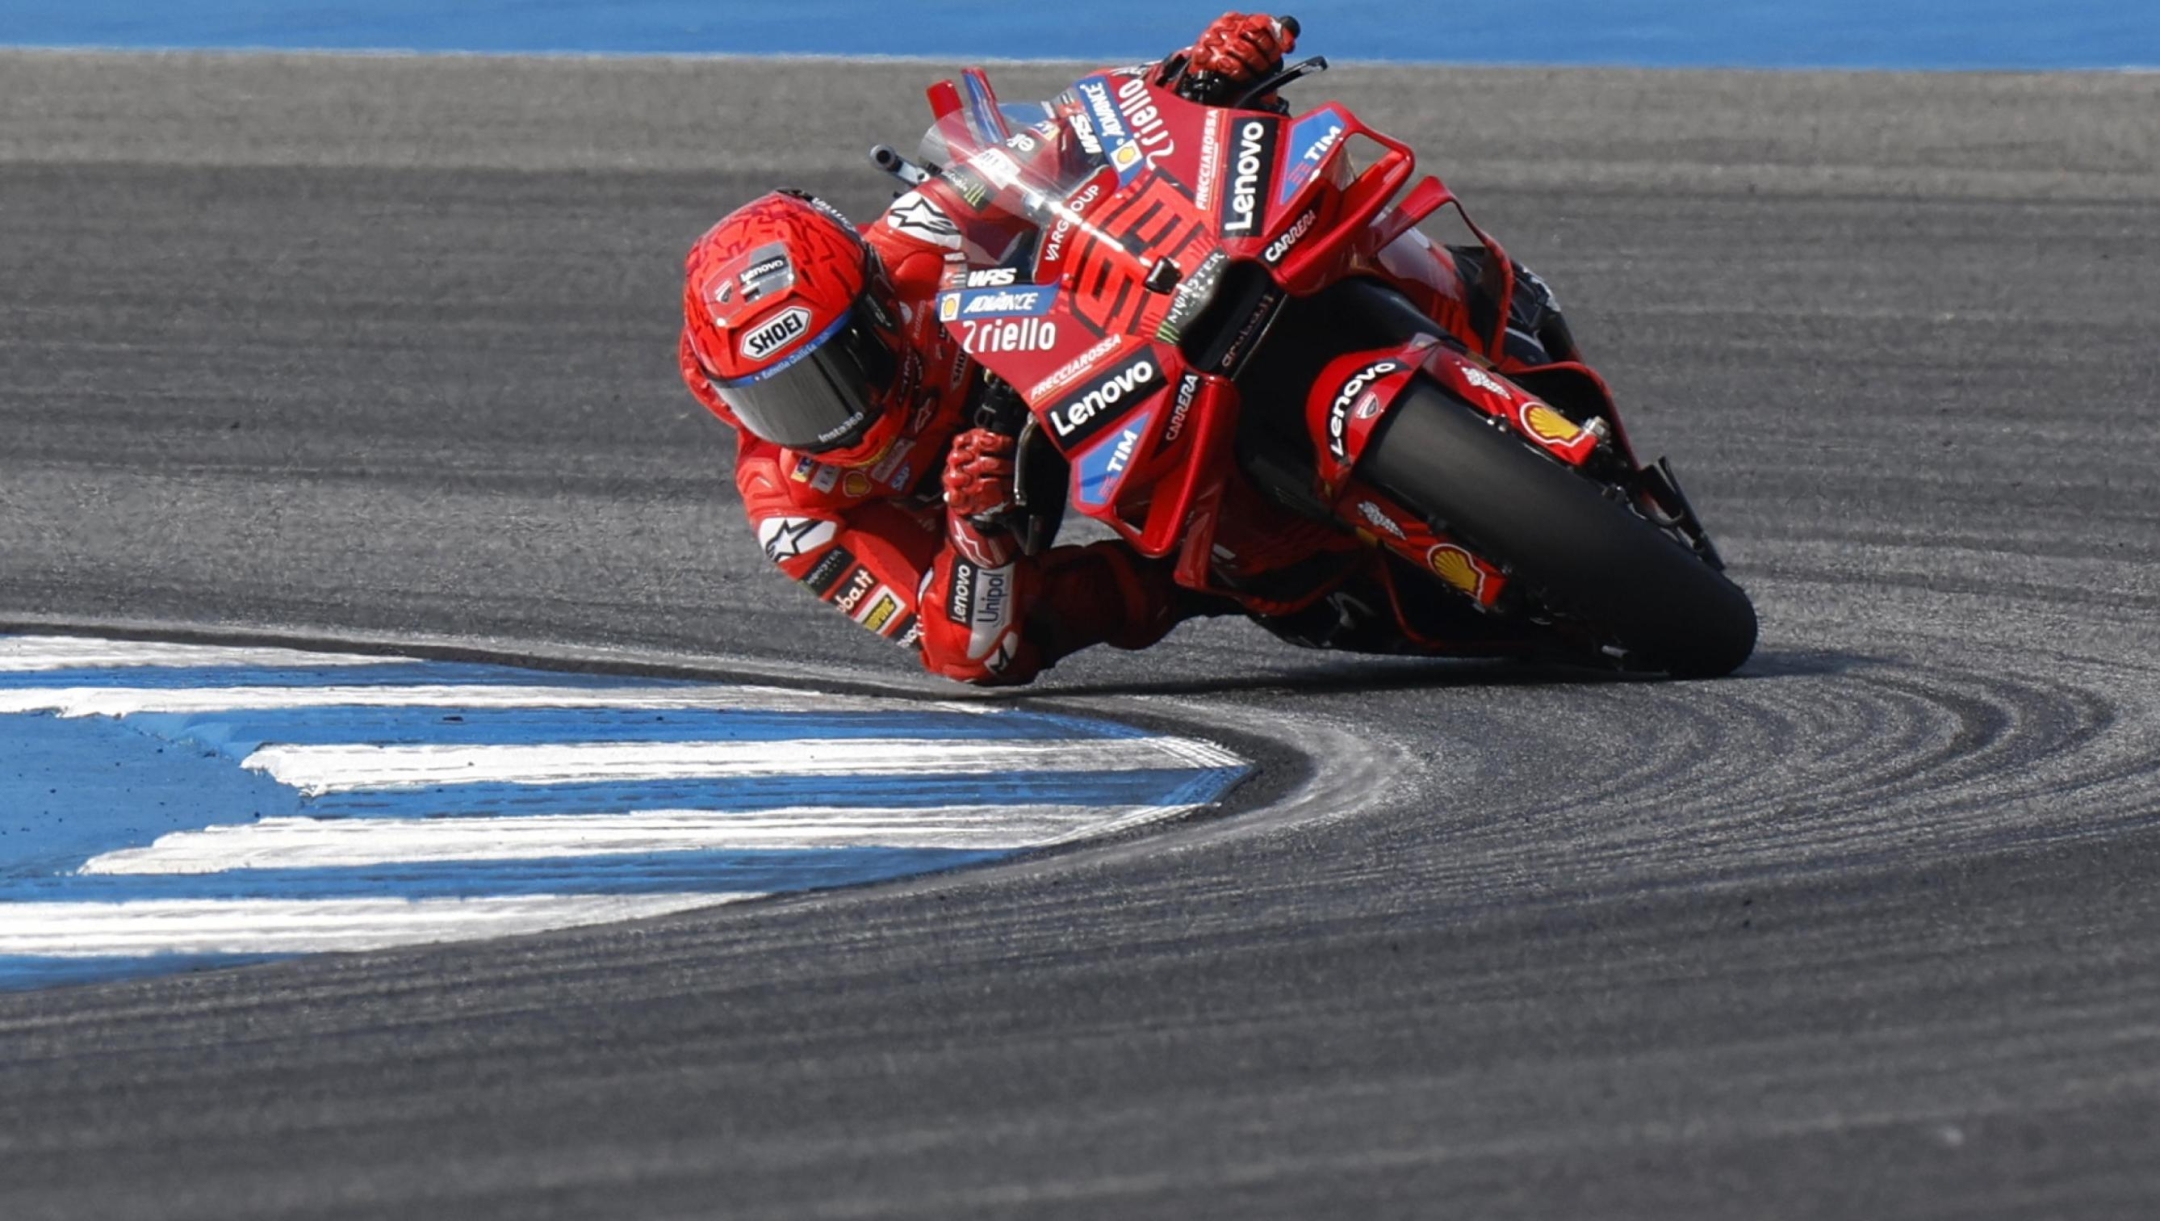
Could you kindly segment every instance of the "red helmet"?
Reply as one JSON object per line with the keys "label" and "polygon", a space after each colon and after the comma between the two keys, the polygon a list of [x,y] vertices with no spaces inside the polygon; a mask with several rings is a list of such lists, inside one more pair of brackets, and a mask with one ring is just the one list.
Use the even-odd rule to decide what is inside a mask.
{"label": "red helmet", "polygon": [[907,415],[890,407],[900,362],[900,315],[875,256],[853,227],[835,209],[805,195],[783,192],[765,195],[726,217],[696,242],[687,258],[684,309],[691,349],[712,386],[745,429],[768,442],[842,463],[873,460],[891,445]]}

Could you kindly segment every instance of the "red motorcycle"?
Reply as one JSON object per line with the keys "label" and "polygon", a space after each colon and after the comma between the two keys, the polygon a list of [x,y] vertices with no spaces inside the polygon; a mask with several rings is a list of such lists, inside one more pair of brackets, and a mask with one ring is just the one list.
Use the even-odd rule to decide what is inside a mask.
{"label": "red motorcycle", "polygon": [[[1332,103],[1292,118],[1254,104],[1326,62],[1314,57],[1255,84],[1227,107],[1193,104],[1137,68],[1090,74],[1053,102],[1003,107],[978,69],[928,90],[936,119],[921,166],[882,146],[873,158],[910,184],[937,175],[978,214],[937,304],[942,323],[977,360],[1023,399],[1021,496],[1045,545],[1067,501],[1150,557],[1174,556],[1180,585],[1233,600],[1265,621],[1293,605],[1237,576],[1217,543],[1227,506],[1261,498],[1296,528],[1269,532],[1279,542],[1341,548],[1346,535],[1398,557],[1385,591],[1406,631],[1420,618],[1404,604],[1444,602],[1479,629],[1415,642],[1434,651],[1564,654],[1682,676],[1722,676],[1751,655],[1757,621],[1665,462],[1638,462],[1605,381],[1576,360],[1526,365],[1507,348],[1527,328],[1563,326],[1537,286],[1430,175],[1412,185],[1413,151]],[[1450,249],[1473,292],[1451,329],[1372,272],[1380,251],[1450,204],[1477,241]],[[1546,332],[1551,348],[1572,353],[1572,339]]]}

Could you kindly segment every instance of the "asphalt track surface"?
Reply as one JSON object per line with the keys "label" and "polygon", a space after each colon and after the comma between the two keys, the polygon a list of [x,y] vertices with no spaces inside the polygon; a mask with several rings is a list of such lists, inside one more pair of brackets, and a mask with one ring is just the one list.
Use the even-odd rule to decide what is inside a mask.
{"label": "asphalt track surface", "polygon": [[[1513,250],[1553,280],[1647,448],[1671,453],[1763,614],[1763,648],[1737,679],[1672,685],[1297,653],[1236,622],[1189,626],[1150,654],[1074,658],[1045,692],[1228,725],[1299,724],[1330,787],[1275,809],[987,872],[482,946],[334,958],[150,982],[0,996],[0,1217],[1080,1216],[2151,1217],[2160,1199],[2160,534],[2153,418],[2160,367],[2160,78],[1371,71],[1333,73],[1324,86],[1421,149]],[[728,494],[725,440],[675,383],[670,354],[679,252],[721,210],[780,179],[866,212],[886,196],[858,150],[917,131],[924,65],[54,56],[0,59],[0,608],[11,621],[159,621],[757,661],[906,677],[896,656],[768,573]]]}

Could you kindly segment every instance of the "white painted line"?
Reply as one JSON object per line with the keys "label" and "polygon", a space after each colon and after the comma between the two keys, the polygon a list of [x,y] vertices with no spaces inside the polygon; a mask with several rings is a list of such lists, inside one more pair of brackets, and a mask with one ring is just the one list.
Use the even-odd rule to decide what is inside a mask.
{"label": "white painted line", "polygon": [[163,954],[284,954],[381,949],[395,946],[496,937],[640,918],[761,896],[752,893],[616,896],[545,895],[449,899],[265,900],[159,900],[107,903],[0,903],[0,956],[105,957]]}
{"label": "white painted line", "polygon": [[90,874],[204,874],[238,870],[343,867],[453,861],[486,861],[719,850],[757,850],[874,847],[1017,851],[1176,817],[1197,806],[1090,806],[1018,805],[904,809],[802,807],[738,814],[691,810],[620,814],[441,819],[343,819],[279,818],[163,835],[150,845],[93,856],[79,871]]}
{"label": "white painted line", "polygon": [[67,668],[136,667],[198,667],[219,666],[275,668],[371,665],[412,662],[410,658],[347,653],[314,652],[277,648],[259,648],[181,644],[57,636],[0,636],[0,672],[23,672]]}
{"label": "white painted line", "polygon": [[476,685],[235,687],[188,689],[82,687],[0,690],[0,713],[49,712],[68,717],[326,707],[390,707],[691,709],[742,711],[897,711],[924,710],[986,714],[992,706],[967,700],[932,703],[827,694],[782,688],[727,685],[587,687]]}
{"label": "white painted line", "polygon": [[338,791],[491,782],[545,784],[766,776],[920,775],[1235,766],[1239,758],[1207,742],[1167,737],[1125,739],[1055,740],[804,739],[781,741],[511,745],[366,745],[266,746],[254,752],[242,764],[313,795]]}

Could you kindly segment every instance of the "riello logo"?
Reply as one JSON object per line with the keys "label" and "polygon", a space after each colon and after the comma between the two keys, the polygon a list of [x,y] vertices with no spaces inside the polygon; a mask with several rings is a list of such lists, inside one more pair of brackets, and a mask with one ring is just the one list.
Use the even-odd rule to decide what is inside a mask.
{"label": "riello logo", "polygon": [[808,309],[798,306],[791,307],[770,321],[745,334],[740,345],[741,354],[747,358],[761,360],[773,355],[806,333],[811,317]]}

